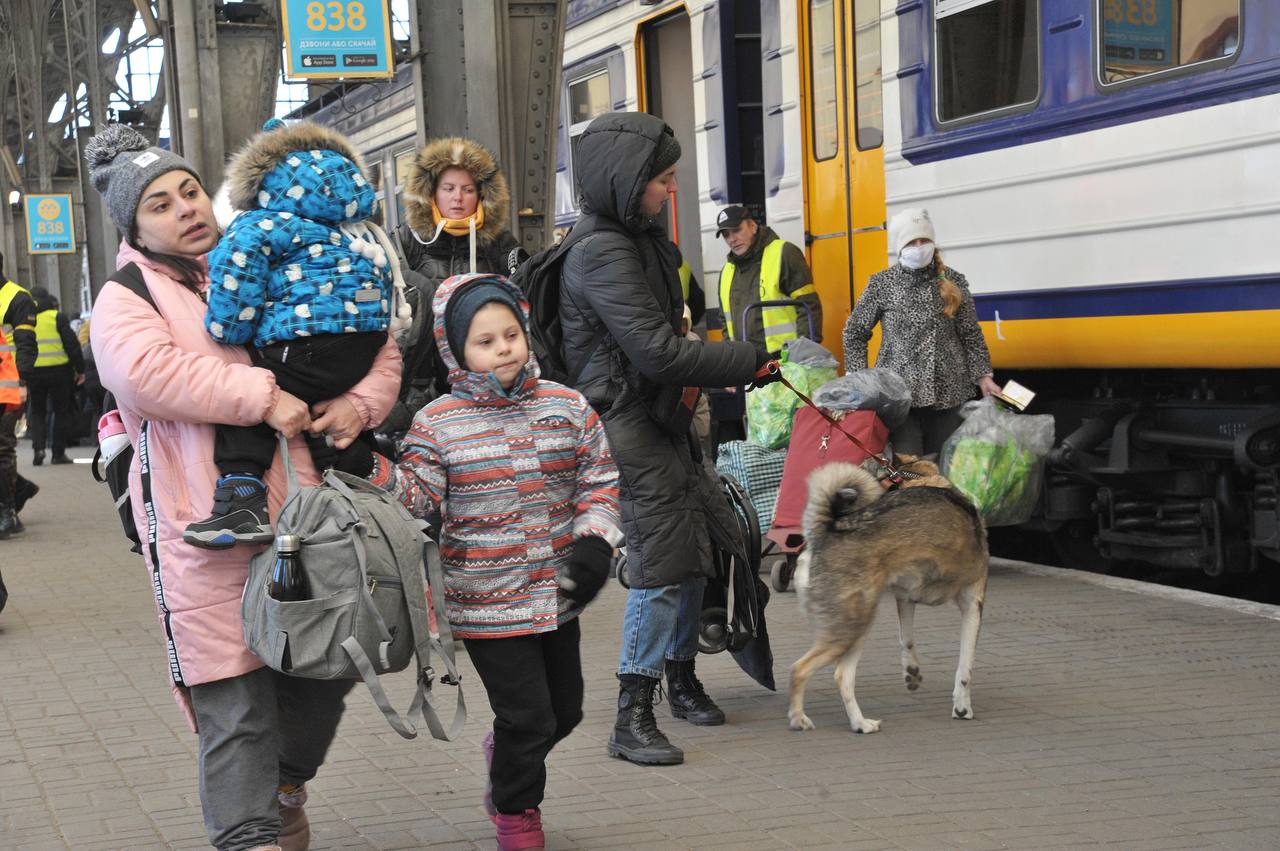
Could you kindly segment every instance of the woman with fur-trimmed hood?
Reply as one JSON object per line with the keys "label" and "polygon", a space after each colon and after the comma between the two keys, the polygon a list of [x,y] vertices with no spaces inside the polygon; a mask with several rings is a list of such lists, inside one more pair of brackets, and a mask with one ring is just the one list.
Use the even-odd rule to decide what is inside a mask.
{"label": "woman with fur-trimmed hood", "polygon": [[405,197],[406,222],[395,233],[414,312],[413,326],[400,342],[405,361],[400,403],[384,428],[388,432],[404,431],[418,409],[435,397],[448,392],[447,371],[433,340],[431,305],[437,287],[450,276],[475,272],[494,273],[509,277],[528,256],[508,228],[510,198],[507,183],[493,155],[479,143],[468,139],[454,137],[431,140],[417,152],[408,170]]}

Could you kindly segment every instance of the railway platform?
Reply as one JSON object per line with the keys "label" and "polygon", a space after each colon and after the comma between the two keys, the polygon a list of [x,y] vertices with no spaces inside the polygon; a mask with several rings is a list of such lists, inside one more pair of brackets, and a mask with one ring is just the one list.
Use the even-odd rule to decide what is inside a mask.
{"label": "railway platform", "polygon": [[[806,706],[818,729],[801,734],[786,727],[787,667],[807,648],[809,633],[793,594],[775,594],[767,610],[780,694],[751,683],[727,654],[699,659],[699,674],[730,717],[724,728],[694,728],[658,709],[662,727],[687,753],[681,767],[642,768],[606,757],[603,747],[613,720],[622,590],[612,583],[582,621],[587,688],[585,721],[551,756],[544,819],[550,849],[882,849],[1091,847],[1272,849],[1280,844],[1280,608],[1010,561],[993,564],[975,670],[973,721],[948,718],[960,620],[954,608],[920,609],[915,621],[925,683],[914,693],[902,686],[892,605],[883,606],[859,668],[858,697],[864,713],[884,721],[879,734],[852,735],[829,670],[810,684]],[[169,697],[163,648],[146,571],[122,538],[108,496],[81,465],[21,469],[43,488],[24,513],[26,535],[0,543],[0,566],[12,597],[0,618],[0,847],[8,849],[207,848],[199,810],[193,737]],[[493,831],[479,804],[484,782],[480,740],[491,718],[482,687],[462,657],[471,720],[459,742],[401,741],[360,688],[353,692],[328,764],[309,790],[314,849],[494,848]],[[398,677],[392,699],[407,706],[409,682]]]}

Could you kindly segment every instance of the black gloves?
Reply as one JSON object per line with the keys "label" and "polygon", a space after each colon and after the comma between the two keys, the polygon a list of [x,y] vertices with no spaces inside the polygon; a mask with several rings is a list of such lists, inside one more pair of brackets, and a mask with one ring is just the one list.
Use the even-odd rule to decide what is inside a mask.
{"label": "black gloves", "polygon": [[579,606],[585,606],[595,598],[607,580],[612,559],[613,549],[604,539],[594,536],[586,536],[574,542],[568,564],[559,579],[560,587],[565,596]]}
{"label": "black gloves", "polygon": [[770,359],[758,368],[752,380],[747,386],[747,390],[754,390],[777,381],[781,379],[782,375],[780,362],[775,359]]}
{"label": "black gloves", "polygon": [[368,478],[374,470],[374,455],[369,442],[363,435],[345,449],[338,449],[327,442],[324,435],[312,435],[308,433],[306,439],[313,461],[320,472],[330,468],[361,478]]}

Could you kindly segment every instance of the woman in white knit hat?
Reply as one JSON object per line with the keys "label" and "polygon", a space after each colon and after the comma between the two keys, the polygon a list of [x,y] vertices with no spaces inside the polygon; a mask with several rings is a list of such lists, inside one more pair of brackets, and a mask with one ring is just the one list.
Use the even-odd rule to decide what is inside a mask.
{"label": "woman in white knit hat", "polygon": [[936,453],[959,424],[958,407],[979,392],[984,396],[997,392],[988,351],[965,276],[944,264],[936,247],[933,224],[926,209],[908,207],[893,217],[888,230],[894,265],[872,277],[845,324],[844,337],[846,372],[868,367],[867,345],[877,322],[882,326],[882,340],[875,365],[893,370],[906,380],[912,391],[911,415],[889,435],[895,451],[913,454]]}

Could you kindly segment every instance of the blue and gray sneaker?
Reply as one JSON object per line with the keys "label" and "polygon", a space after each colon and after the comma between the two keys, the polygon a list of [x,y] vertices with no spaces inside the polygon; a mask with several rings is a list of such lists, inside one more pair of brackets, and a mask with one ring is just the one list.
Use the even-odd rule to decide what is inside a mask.
{"label": "blue and gray sneaker", "polygon": [[193,546],[206,549],[226,549],[238,544],[270,544],[274,538],[268,515],[266,486],[260,478],[245,474],[228,474],[219,479],[215,490],[213,512],[209,518],[187,525],[182,540]]}

